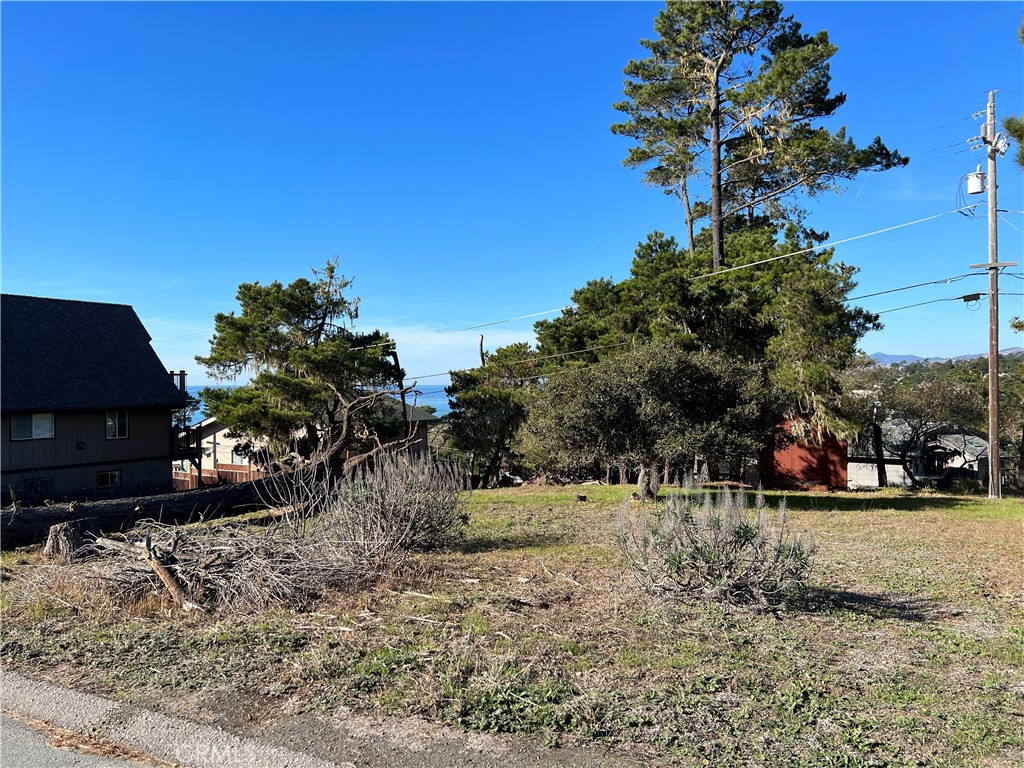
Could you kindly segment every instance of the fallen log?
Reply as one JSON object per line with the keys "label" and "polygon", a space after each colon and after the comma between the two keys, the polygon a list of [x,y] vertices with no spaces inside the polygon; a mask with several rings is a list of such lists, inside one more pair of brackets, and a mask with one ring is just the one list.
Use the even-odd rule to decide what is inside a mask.
{"label": "fallen log", "polygon": [[242,514],[268,508],[270,497],[266,479],[244,483],[166,494],[37,507],[21,507],[3,511],[0,515],[0,548],[7,549],[40,543],[46,539],[52,526],[73,521],[81,521],[81,535],[127,530],[143,519],[152,519],[168,524],[181,524]]}
{"label": "fallen log", "polygon": [[[259,511],[276,505],[271,501],[279,495],[281,477],[289,473],[282,471],[262,479],[236,484],[157,495],[55,505],[40,507],[24,507],[15,501],[12,507],[0,513],[0,550],[36,544],[45,540],[51,527],[68,521],[83,520],[82,536],[127,530],[143,519],[152,519],[165,524],[183,524]],[[341,440],[328,451],[305,465],[302,471],[308,477],[334,472],[337,477],[344,477],[356,468],[386,450],[399,450],[405,448],[416,438],[414,434],[406,438],[376,445],[364,453],[343,457]],[[376,393],[368,402],[376,402]]]}

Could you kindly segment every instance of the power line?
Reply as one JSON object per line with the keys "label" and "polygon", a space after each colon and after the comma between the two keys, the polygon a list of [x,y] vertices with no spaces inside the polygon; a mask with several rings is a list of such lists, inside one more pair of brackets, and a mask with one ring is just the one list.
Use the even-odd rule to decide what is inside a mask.
{"label": "power line", "polygon": [[[975,294],[969,294],[961,296],[937,299],[904,306],[881,311],[873,314],[880,315],[936,303],[952,301],[971,301],[976,299],[970,298]],[[980,299],[989,295],[986,293],[979,293],[976,298]]]}
{"label": "power line", "polygon": [[960,150],[935,157],[928,158],[915,163],[918,165],[945,159],[972,151],[970,147],[966,147]]}
{"label": "power line", "polygon": [[912,134],[900,137],[892,141],[894,143],[923,135],[973,119],[973,115],[971,115],[937,126]]}
{"label": "power line", "polygon": [[662,213],[625,223],[566,241],[529,249],[504,257],[497,271],[493,266],[463,272],[458,278],[447,280],[443,278],[417,282],[413,288],[403,287],[376,293],[364,303],[373,304],[384,298],[393,298],[402,296],[421,289],[425,285],[437,288],[450,286],[470,280],[479,275],[507,271],[513,268],[516,263],[527,262],[545,255],[552,257],[557,254],[570,254],[582,247],[586,247],[608,240],[617,233],[638,225],[665,218],[678,216],[678,210]]}
{"label": "power line", "polygon": [[[758,266],[794,256],[829,248],[933,220],[951,214],[974,208],[977,203],[930,216],[831,242],[818,245],[762,260],[695,276],[691,281]],[[499,320],[476,324],[463,328],[439,332],[438,335],[447,335],[469,331],[565,311],[573,308],[573,304],[561,307]],[[359,347],[353,347],[353,351],[400,343],[398,339]],[[903,290],[920,286],[915,285],[856,297],[851,300]],[[419,377],[406,377],[413,379],[447,376],[449,372],[429,374]],[[401,339],[401,343],[409,343],[416,339]],[[581,353],[588,350],[578,350],[567,354]],[[934,282],[944,282],[955,278],[948,278]]]}
{"label": "power line", "polygon": [[978,203],[949,211],[867,233],[810,247],[789,253],[750,263],[703,274],[694,277],[692,281],[708,277],[713,277],[727,273],[765,264],[787,258],[824,249],[922,223],[971,208],[977,207]]}
{"label": "power line", "polygon": [[[937,299],[882,311],[875,313],[879,315],[936,303],[961,300],[966,302],[988,298],[989,293],[978,293],[976,299],[972,298],[975,294],[968,294],[964,296]],[[1020,297],[1024,296],[1023,292],[1008,292],[1000,291],[998,296]]]}
{"label": "power line", "polygon": [[902,287],[885,290],[853,297],[849,297],[843,301],[852,301],[893,293],[936,284],[950,284],[964,279],[970,276],[983,276],[985,272],[973,272],[947,278],[930,281]]}
{"label": "power line", "polygon": [[961,146],[967,143],[969,139],[962,139],[950,144],[933,148],[928,150],[924,150],[912,153],[915,156],[925,155]]}
{"label": "power line", "polygon": [[1021,229],[1019,228],[1003,216],[997,217],[1004,223],[1009,226],[1016,231],[1021,232]]}
{"label": "power line", "polygon": [[[475,330],[486,327],[508,323],[563,311],[572,308],[572,304],[562,307],[523,315],[511,318],[487,322],[458,329],[438,332],[438,335],[447,335]],[[357,347],[352,347],[350,351],[354,351],[398,344],[400,340],[388,340],[388,341]],[[415,339],[403,339],[402,343],[415,341]]]}
{"label": "power line", "polygon": [[[512,365],[557,358],[594,351],[607,349],[618,348],[632,344],[632,341],[613,344],[595,346],[577,350],[538,357],[533,357],[509,362],[504,365]],[[453,372],[465,372],[479,369],[480,367],[458,369],[454,371],[450,371],[419,376],[407,376],[406,379],[418,381],[421,379],[447,376]]]}
{"label": "power line", "polygon": [[[839,240],[814,246],[767,259],[695,276],[692,281],[765,264],[794,256],[828,248],[922,223],[965,210],[975,208],[977,203],[927,217]],[[474,325],[463,328],[439,332],[439,335],[449,335],[545,315],[572,309],[573,304],[562,307]],[[398,339],[355,348],[354,351],[400,343]],[[437,373],[415,378],[429,378],[447,375],[447,373]],[[883,292],[854,298],[863,298],[888,292]],[[897,291],[919,286],[910,286],[892,290]],[[400,341],[404,343],[416,341],[410,338]]]}

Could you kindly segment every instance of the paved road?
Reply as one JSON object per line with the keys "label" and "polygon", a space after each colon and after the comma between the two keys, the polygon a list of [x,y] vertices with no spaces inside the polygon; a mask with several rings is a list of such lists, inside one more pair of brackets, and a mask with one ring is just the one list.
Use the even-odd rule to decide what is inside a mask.
{"label": "paved road", "polygon": [[0,720],[0,767],[5,768],[140,768],[140,764],[136,762],[72,751],[50,746],[52,735],[15,720],[2,716]]}
{"label": "paved road", "polygon": [[[0,670],[0,691],[3,708],[23,719],[41,721],[57,727],[112,741],[136,752],[189,768],[339,768],[336,764],[256,740],[239,737],[219,729],[149,710],[127,707],[116,701],[27,678],[7,670]],[[19,763],[8,763],[5,753],[0,768],[20,768]],[[73,766],[79,763],[65,762],[55,766]],[[37,768],[38,763],[30,762],[24,768]],[[135,768],[143,764],[127,763]],[[110,763],[120,768],[124,763]],[[30,740],[32,735],[20,734]]]}
{"label": "paved road", "polygon": [[[327,717],[301,714],[276,719],[257,734],[242,735],[182,717],[32,679],[0,668],[0,705],[19,719],[40,721],[61,729],[111,741],[136,752],[187,768],[631,768],[644,763],[597,749],[546,749],[538,743],[505,737],[466,733],[416,719],[375,719],[344,711]],[[0,768],[125,768],[145,765],[52,749],[45,734],[27,732],[21,723],[4,719],[0,752]]]}

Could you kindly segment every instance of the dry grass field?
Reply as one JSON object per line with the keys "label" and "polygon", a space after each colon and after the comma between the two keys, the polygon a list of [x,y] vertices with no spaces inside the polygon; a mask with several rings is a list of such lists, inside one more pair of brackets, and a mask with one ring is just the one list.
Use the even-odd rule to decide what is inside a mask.
{"label": "dry grass field", "polygon": [[465,540],[453,550],[418,555],[405,572],[380,583],[332,593],[304,614],[279,609],[260,615],[171,614],[158,596],[128,610],[101,604],[68,568],[41,589],[38,555],[23,551],[4,555],[2,663],[27,675],[176,709],[220,702],[223,723],[241,730],[257,728],[287,713],[351,711],[379,715],[414,715],[474,731],[518,734],[553,746],[596,743],[646,764],[737,766],[1006,766],[1024,765],[1024,501],[919,494],[787,494],[792,524],[814,533],[818,549],[806,599],[777,613],[755,613],[707,603],[666,605],[643,593],[626,567],[616,541],[624,488],[591,486],[507,489],[474,493]]}

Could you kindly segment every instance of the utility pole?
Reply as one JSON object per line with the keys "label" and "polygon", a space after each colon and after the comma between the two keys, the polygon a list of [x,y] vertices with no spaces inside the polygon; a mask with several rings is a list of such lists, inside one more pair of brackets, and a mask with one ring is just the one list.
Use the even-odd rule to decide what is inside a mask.
{"label": "utility pole", "polygon": [[990,91],[989,96],[986,122],[982,130],[981,139],[986,148],[988,164],[987,173],[988,201],[988,253],[989,259],[987,263],[970,265],[970,269],[989,269],[989,310],[988,395],[989,422],[988,427],[989,458],[988,498],[1001,498],[1001,466],[999,450],[999,333],[998,329],[999,309],[998,275],[1001,268],[1016,266],[1016,262],[999,263],[998,258],[998,226],[996,160],[1006,149],[1005,139],[996,134],[995,109],[995,91]]}
{"label": "utility pole", "polygon": [[876,460],[877,480],[879,488],[885,488],[888,486],[882,438],[881,426],[879,422],[880,401],[875,401],[872,407],[872,445]]}

